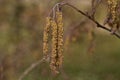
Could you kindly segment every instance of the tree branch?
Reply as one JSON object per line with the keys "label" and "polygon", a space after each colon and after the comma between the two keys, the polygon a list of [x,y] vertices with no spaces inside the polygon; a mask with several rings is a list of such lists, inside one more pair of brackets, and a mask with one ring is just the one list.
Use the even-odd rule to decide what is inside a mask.
{"label": "tree branch", "polygon": [[41,59],[36,62],[30,65],[32,66],[28,67],[18,79],[18,80],[22,80],[27,74],[35,68],[40,64],[44,62],[45,60],[45,58],[43,58]]}
{"label": "tree branch", "polygon": [[[71,7],[75,10],[88,18],[94,22],[97,26],[98,27],[110,32],[111,32],[111,29],[110,29],[106,27],[105,27],[97,22],[97,21],[87,14],[80,10],[74,6],[68,3],[61,3],[62,5],[66,5]],[[115,33],[112,34],[114,35],[118,38],[120,39],[120,33],[119,35],[116,31]]]}

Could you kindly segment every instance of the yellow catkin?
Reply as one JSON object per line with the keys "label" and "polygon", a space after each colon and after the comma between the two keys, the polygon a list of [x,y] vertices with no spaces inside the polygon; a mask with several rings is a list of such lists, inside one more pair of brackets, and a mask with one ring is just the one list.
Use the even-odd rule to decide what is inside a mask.
{"label": "yellow catkin", "polygon": [[117,4],[117,0],[108,0],[109,11],[111,14],[112,20],[115,21],[116,17],[116,10]]}
{"label": "yellow catkin", "polygon": [[114,33],[117,29],[117,25],[116,27],[117,23],[116,24],[117,16],[117,12],[116,7],[117,9],[117,4],[118,0],[107,0],[108,4],[109,11],[110,15],[110,20],[109,25],[111,28],[111,32]]}
{"label": "yellow catkin", "polygon": [[116,15],[116,10],[117,4],[117,0],[108,0],[107,3],[108,1],[108,6],[110,14],[111,14],[112,22],[114,22],[117,16]]}
{"label": "yellow catkin", "polygon": [[44,27],[43,40],[43,55],[46,56],[47,56],[48,52],[48,38],[49,34],[50,24],[51,19],[52,18],[48,17],[46,19],[46,26]]}
{"label": "yellow catkin", "polygon": [[58,11],[56,13],[56,18],[58,29],[58,58],[56,64],[58,67],[58,68],[61,67],[63,59],[63,23],[62,16],[62,12]]}
{"label": "yellow catkin", "polygon": [[51,57],[50,66],[51,70],[55,73],[59,73],[57,69],[56,60],[57,62],[57,58],[58,48],[57,50],[58,44],[58,32],[56,31],[58,31],[57,27],[57,23],[53,20],[51,20],[51,24],[52,36],[52,50]]}
{"label": "yellow catkin", "polygon": [[117,17],[116,24],[117,22],[117,27],[119,30],[120,24],[120,0],[117,2],[117,9],[116,14],[117,12]]}

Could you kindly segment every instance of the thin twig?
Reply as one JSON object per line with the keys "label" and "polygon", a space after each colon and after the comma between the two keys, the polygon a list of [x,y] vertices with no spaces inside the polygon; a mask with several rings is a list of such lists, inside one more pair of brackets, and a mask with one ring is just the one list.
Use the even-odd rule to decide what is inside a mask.
{"label": "thin twig", "polygon": [[[78,12],[85,16],[94,22],[97,26],[98,27],[108,31],[111,32],[111,29],[108,28],[103,26],[103,25],[100,24],[90,16],[77,8],[74,6],[68,3],[63,4],[66,5],[67,5],[71,7],[77,11]],[[120,39],[120,34],[119,34],[115,32],[115,33],[112,34],[114,35],[118,38]]]}
{"label": "thin twig", "polygon": [[43,58],[41,59],[36,62],[30,65],[32,66],[28,67],[18,79],[18,80],[22,80],[27,74],[35,68],[40,64],[44,62],[45,60],[45,58]]}

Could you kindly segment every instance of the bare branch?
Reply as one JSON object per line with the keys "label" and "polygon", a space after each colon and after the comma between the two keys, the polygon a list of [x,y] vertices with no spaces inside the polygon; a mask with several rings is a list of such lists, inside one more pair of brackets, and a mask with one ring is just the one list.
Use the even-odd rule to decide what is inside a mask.
{"label": "bare branch", "polygon": [[29,66],[31,67],[28,67],[18,79],[18,80],[22,80],[27,74],[35,68],[40,64],[44,62],[45,60],[45,58],[43,58],[34,63]]}
{"label": "bare branch", "polygon": [[[71,7],[77,11],[78,12],[85,16],[89,19],[93,21],[97,26],[98,27],[110,32],[111,32],[111,29],[110,29],[106,27],[105,27],[99,23],[93,18],[87,14],[80,10],[74,6],[68,3],[63,3],[65,4],[61,3],[64,5],[67,5]],[[115,33],[112,34],[114,35],[118,38],[120,38],[120,33],[119,35],[116,31]]]}

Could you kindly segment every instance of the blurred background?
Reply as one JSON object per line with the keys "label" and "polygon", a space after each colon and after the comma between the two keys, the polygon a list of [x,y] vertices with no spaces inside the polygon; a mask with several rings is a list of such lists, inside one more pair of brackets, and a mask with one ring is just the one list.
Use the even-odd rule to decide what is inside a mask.
{"label": "blurred background", "polygon": [[[71,8],[67,6],[63,7],[64,28],[65,40],[64,57],[63,68],[63,72],[55,77],[51,75],[51,72],[48,64],[44,63],[40,65],[39,65],[26,76],[23,80],[120,80],[120,40],[114,36],[110,35],[110,33],[106,31],[99,28],[96,28],[96,25],[85,17],[80,14]],[[31,64],[36,62],[37,61],[42,58],[42,47],[43,29],[45,26],[45,19],[52,8],[57,2],[60,2],[64,0],[0,0],[0,80],[18,80],[18,78]],[[91,4],[91,0],[68,0],[68,2],[85,12],[89,12]],[[98,8],[95,16],[96,20],[102,24],[106,16],[106,4],[103,0],[103,2]]]}

